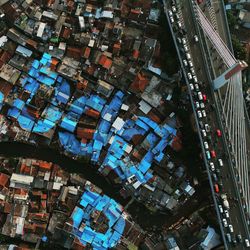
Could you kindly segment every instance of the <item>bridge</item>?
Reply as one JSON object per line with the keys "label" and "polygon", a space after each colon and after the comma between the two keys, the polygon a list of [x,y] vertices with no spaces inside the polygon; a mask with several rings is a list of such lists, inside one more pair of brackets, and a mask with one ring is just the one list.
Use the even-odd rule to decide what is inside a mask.
{"label": "bridge", "polygon": [[[199,5],[193,0],[180,1],[180,0],[164,1],[164,8],[168,20],[175,44],[185,80],[187,84],[192,106],[194,112],[203,154],[216,211],[226,250],[231,249],[235,244],[234,249],[245,249],[244,243],[236,243],[236,239],[237,235],[241,235],[243,240],[250,239],[249,226],[250,203],[249,182],[249,175],[248,170],[249,162],[250,134],[249,119],[246,112],[242,89],[242,78],[241,71],[247,66],[245,62],[239,61],[234,57],[231,41],[224,8],[223,0],[208,0],[203,4]],[[206,117],[197,117],[199,109],[194,104],[198,100],[196,91],[191,89],[191,85],[195,85],[194,78],[190,78],[190,64],[183,63],[191,60],[193,65],[193,69],[198,80],[199,91],[206,94],[209,101],[205,106]],[[209,148],[216,152],[216,158],[209,157],[203,143],[209,139],[203,137],[201,121],[209,125],[212,131],[210,135]],[[229,209],[229,218],[219,211],[219,205],[223,205],[221,197],[222,193],[227,195],[230,207]],[[214,174],[210,167],[211,163],[221,170],[219,175],[217,171],[219,181],[221,184],[219,192],[215,192],[214,185],[219,182],[214,178]],[[222,222],[225,218],[228,224],[233,225],[233,233]],[[218,129],[222,132],[222,137],[217,138],[214,131]],[[218,159],[222,160],[224,166],[220,168],[218,163]],[[198,42],[194,42],[194,36],[198,38]],[[188,53],[191,56],[190,60],[186,57]],[[183,37],[188,41],[183,43]],[[176,10],[172,8],[175,6]]]}

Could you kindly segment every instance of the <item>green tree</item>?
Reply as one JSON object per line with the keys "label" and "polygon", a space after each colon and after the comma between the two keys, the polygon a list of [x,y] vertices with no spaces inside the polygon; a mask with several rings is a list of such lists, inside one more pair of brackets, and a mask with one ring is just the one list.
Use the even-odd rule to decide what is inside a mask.
{"label": "green tree", "polygon": [[237,59],[244,60],[246,60],[246,51],[244,47],[241,43],[239,39],[235,36],[237,35],[232,34],[232,42],[234,51]]}

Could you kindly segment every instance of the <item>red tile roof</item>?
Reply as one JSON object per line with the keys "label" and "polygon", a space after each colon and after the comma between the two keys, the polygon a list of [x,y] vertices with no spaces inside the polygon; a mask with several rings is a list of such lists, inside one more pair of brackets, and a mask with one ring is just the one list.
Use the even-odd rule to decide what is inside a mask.
{"label": "red tile roof", "polygon": [[91,49],[88,47],[86,47],[84,51],[83,57],[86,59],[88,59],[90,55]]}
{"label": "red tile roof", "polygon": [[91,129],[83,128],[78,127],[77,130],[77,136],[80,138],[84,138],[89,140],[92,139],[95,132],[95,129]]}
{"label": "red tile roof", "polygon": [[143,92],[148,84],[149,83],[149,79],[147,78],[140,72],[140,74],[139,72],[131,85],[130,84],[130,89],[135,90],[133,91],[138,91]]}
{"label": "red tile roof", "polygon": [[3,173],[1,173],[0,176],[0,186],[5,187],[6,187],[6,183],[7,184],[10,177],[7,175]]}
{"label": "red tile roof", "polygon": [[108,58],[106,57],[108,56],[102,55],[101,56],[99,60],[99,64],[103,66],[104,68],[109,69],[110,68],[112,64],[112,60]]}

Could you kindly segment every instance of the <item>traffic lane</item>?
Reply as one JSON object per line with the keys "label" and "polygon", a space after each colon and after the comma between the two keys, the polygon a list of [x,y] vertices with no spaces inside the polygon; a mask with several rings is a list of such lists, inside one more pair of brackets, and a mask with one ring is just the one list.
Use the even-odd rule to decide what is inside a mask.
{"label": "traffic lane", "polygon": [[[241,217],[237,215],[239,215],[239,208],[236,208],[236,210],[233,206],[232,209],[231,214],[232,214],[235,219],[236,217],[236,219],[232,221],[232,224],[234,224],[234,227],[236,231],[240,231],[239,230],[241,227],[237,218],[237,217]],[[198,60],[199,56],[201,56],[202,55],[198,52],[197,54],[197,49],[195,49],[191,54],[196,56],[193,56],[193,61],[197,61],[193,63],[195,64],[193,65],[198,65],[196,64],[197,62],[199,66],[200,60]],[[225,189],[229,191],[231,193],[233,193],[233,196],[236,197],[236,194],[233,189],[231,189],[233,185],[231,180],[228,184],[228,186],[225,182]],[[188,26],[187,28],[187,34],[189,42],[190,40],[192,41],[192,36],[194,35],[193,31],[195,30],[193,29],[188,30]],[[216,116],[215,114],[213,118],[212,116],[212,120],[214,121],[216,120]],[[189,15],[187,8],[185,8],[187,16]],[[190,48],[192,51],[192,47],[190,43]],[[190,25],[190,22],[188,22],[191,27],[193,25]],[[241,247],[240,244],[238,247],[242,248]],[[204,75],[202,75],[203,77],[204,79]],[[190,35],[191,36],[191,40],[190,37]],[[224,162],[226,162],[225,159]],[[186,19],[189,20],[191,19]],[[187,23],[186,21],[185,23]],[[242,232],[241,233],[242,235]]]}

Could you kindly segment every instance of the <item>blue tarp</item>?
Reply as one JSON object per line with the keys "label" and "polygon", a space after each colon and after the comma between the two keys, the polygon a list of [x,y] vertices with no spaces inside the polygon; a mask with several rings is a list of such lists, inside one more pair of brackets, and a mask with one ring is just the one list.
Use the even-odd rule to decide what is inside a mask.
{"label": "blue tarp", "polygon": [[13,103],[13,107],[15,107],[20,110],[22,110],[25,104],[23,100],[21,100],[18,98],[16,99],[15,99]]}
{"label": "blue tarp", "polygon": [[34,127],[34,121],[33,121],[30,119],[22,115],[19,115],[17,121],[18,119],[19,124],[21,128],[28,131],[32,131],[33,125]]}
{"label": "blue tarp", "polygon": [[[99,194],[92,191],[86,190],[82,195],[80,203],[83,207],[83,210],[77,207],[72,215],[73,223],[75,230],[74,229],[75,234],[79,237],[82,243],[86,245],[86,242],[90,243],[93,249],[108,249],[115,246],[118,242],[125,228],[125,221],[122,215],[122,209],[120,205],[105,195],[103,196]],[[105,233],[101,233],[97,231],[90,227],[90,220],[93,220],[90,216],[95,210],[102,211],[106,215],[109,220],[109,229]],[[82,221],[86,224],[85,225],[83,232],[79,231],[78,229]]]}

